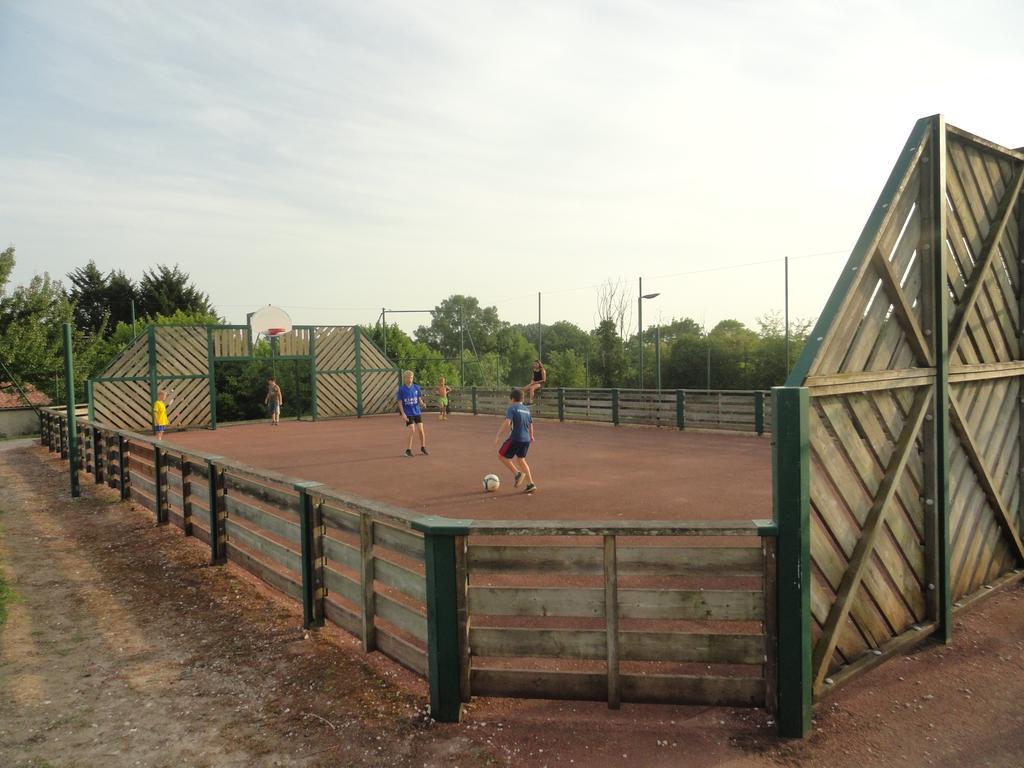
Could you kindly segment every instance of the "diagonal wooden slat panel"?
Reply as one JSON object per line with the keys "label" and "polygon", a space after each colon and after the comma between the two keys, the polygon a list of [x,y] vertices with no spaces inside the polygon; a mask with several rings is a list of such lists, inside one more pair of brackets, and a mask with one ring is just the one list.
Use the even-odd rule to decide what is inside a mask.
{"label": "diagonal wooden slat panel", "polygon": [[875,566],[871,559],[882,532],[886,514],[894,494],[899,476],[903,471],[924,420],[925,412],[932,396],[929,389],[920,389],[915,396],[914,407],[903,427],[903,431],[886,468],[885,475],[863,526],[862,533],[837,593],[837,597],[823,630],[823,639],[813,651],[813,665],[816,685],[821,685],[828,670],[828,663],[837,642],[836,628],[846,619],[869,565]]}

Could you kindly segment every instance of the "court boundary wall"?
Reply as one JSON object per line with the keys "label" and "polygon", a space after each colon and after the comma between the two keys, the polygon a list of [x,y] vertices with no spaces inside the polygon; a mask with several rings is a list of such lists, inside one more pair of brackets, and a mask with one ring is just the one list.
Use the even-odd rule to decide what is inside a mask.
{"label": "court boundary wall", "polygon": [[[680,429],[710,429],[763,434],[772,430],[772,403],[769,391],[753,390],[675,390],[596,388],[564,388],[555,387],[541,389],[530,409],[535,417],[563,420],[625,425],[659,426]],[[449,404],[453,412],[504,415],[509,404],[510,388],[492,389],[472,387],[452,391]]]}
{"label": "court boundary wall", "polygon": [[809,732],[812,704],[879,663],[931,636],[948,642],[957,611],[1024,575],[1021,478],[1022,470],[1022,270],[1024,152],[1003,147],[949,125],[939,115],[916,123],[786,386],[774,390],[774,515],[780,526],[780,727],[783,735],[800,736]]}
{"label": "court boundary wall", "polygon": [[[147,430],[152,422],[152,406],[161,388],[172,388],[175,395],[168,414],[173,427],[217,427],[216,367],[218,363],[254,360],[254,342],[249,325],[170,325],[150,325],[98,375],[87,382],[87,399],[90,417],[122,429]],[[390,410],[400,378],[399,368],[356,326],[296,326],[288,333],[270,340],[272,357],[267,360],[308,363],[311,386],[311,418],[377,414]]]}
{"label": "court boundary wall", "polygon": [[[153,513],[158,524],[172,523],[209,546],[211,563],[233,562],[302,604],[305,627],[331,622],[360,638],[364,652],[377,650],[428,679],[432,717],[454,723],[473,695],[606,701],[615,709],[622,701],[776,707],[775,532],[773,521],[687,522],[476,521],[423,515],[212,455],[194,451],[77,415],[78,449],[69,448],[68,417],[60,408],[43,409],[42,445]],[[727,546],[699,546],[706,537],[733,542]]]}

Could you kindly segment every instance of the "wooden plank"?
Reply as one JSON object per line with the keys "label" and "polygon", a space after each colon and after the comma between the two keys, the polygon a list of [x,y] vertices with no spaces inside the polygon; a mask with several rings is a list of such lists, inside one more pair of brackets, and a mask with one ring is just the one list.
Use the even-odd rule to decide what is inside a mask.
{"label": "wooden plank", "polygon": [[820,397],[891,389],[895,387],[917,387],[931,385],[934,381],[934,371],[926,368],[907,368],[900,370],[891,370],[841,373],[808,377],[805,385],[810,388],[813,397]]}
{"label": "wooden plank", "polygon": [[325,500],[321,507],[325,524],[329,526],[345,532],[358,535],[360,530],[359,513],[350,511],[331,504]]}
{"label": "wooden plank", "polygon": [[224,502],[229,514],[245,520],[256,527],[295,544],[300,542],[299,525],[272,513],[258,508],[251,504],[247,503],[240,497],[236,495],[225,495]]}
{"label": "wooden plank", "polygon": [[324,535],[323,540],[324,553],[329,564],[336,564],[344,568],[359,573],[361,568],[359,550],[349,544]]}
{"label": "wooden plank", "polygon": [[229,499],[232,491],[246,495],[271,506],[295,513],[299,513],[299,497],[297,492],[292,493],[284,490],[272,487],[240,475],[228,466],[225,473],[225,485],[227,486]]}
{"label": "wooden plank", "polygon": [[763,676],[765,683],[765,707],[770,714],[776,713],[777,697],[778,652],[777,577],[777,538],[765,536],[762,540],[763,548],[765,616],[763,624],[764,636],[757,639],[762,642],[763,658]]}
{"label": "wooden plank", "polygon": [[[619,589],[619,609],[621,617],[643,619],[715,620],[761,620],[763,616],[763,599],[761,591],[731,590]],[[599,588],[531,587],[483,587],[470,585],[469,604],[471,614],[486,615],[604,617],[604,590]]]}
{"label": "wooden plank", "polygon": [[[763,681],[759,678],[738,678],[707,676],[688,676],[623,674],[622,679],[623,701],[632,702],[726,706],[759,706],[763,700]],[[599,701],[605,698],[606,683],[604,674],[516,669],[477,669],[472,671],[472,689],[475,696],[497,696],[515,698],[538,698],[560,700],[588,700]]]}
{"label": "wooden plank", "polygon": [[361,602],[361,590],[360,586],[357,582],[345,575],[327,566],[324,570],[324,580],[328,590],[328,594],[337,594],[355,605],[359,606]]}
{"label": "wooden plank", "polygon": [[424,541],[423,536],[402,528],[378,522],[373,526],[373,544],[389,549],[419,562],[424,562]]}
{"label": "wooden plank", "polygon": [[553,536],[600,536],[609,535],[632,536],[758,536],[773,523],[767,520],[742,521],[614,521],[496,521],[474,520],[470,527],[470,535]]}
{"label": "wooden plank", "polygon": [[426,593],[425,576],[405,567],[377,557],[374,564],[375,578],[379,583],[392,588],[421,603],[426,603]]}
{"label": "wooden plank", "polygon": [[996,362],[965,365],[950,365],[949,380],[951,384],[988,379],[1009,378],[1024,376],[1024,361],[1013,361],[1009,362]]}
{"label": "wooden plank", "polygon": [[[627,661],[656,661],[688,663],[761,665],[765,661],[766,643],[763,635],[638,631],[619,631],[619,659]],[[605,660],[607,656],[607,639],[605,629],[482,628],[473,626],[468,634],[473,656],[522,658],[533,657],[587,660]]]}
{"label": "wooden plank", "polygon": [[356,613],[333,601],[329,600],[324,600],[324,610],[326,619],[354,635],[358,636],[360,632],[360,627],[361,619]]}
{"label": "wooden plank", "polygon": [[471,656],[470,633],[471,624],[468,605],[468,595],[469,573],[467,562],[467,552],[468,536],[458,536],[454,538],[455,558],[456,600],[456,617],[458,628],[459,674],[460,699],[465,703],[471,702],[471,684],[470,675],[472,664]]}
{"label": "wooden plank", "polygon": [[228,517],[225,523],[228,540],[251,550],[281,566],[285,569],[297,574],[301,573],[301,557],[299,553],[277,542],[263,536],[254,530]]}
{"label": "wooden plank", "polygon": [[619,662],[619,616],[618,581],[616,565],[616,537],[611,535],[604,536],[603,561],[606,635],[608,707],[612,709],[619,709],[621,702],[621,692]]}
{"label": "wooden plank", "polygon": [[228,559],[254,574],[263,581],[274,588],[300,602],[302,598],[300,584],[281,571],[245,550],[237,546],[234,541],[228,540],[226,547]]}
{"label": "wooden plank", "polygon": [[[762,554],[759,547],[617,547],[618,573],[627,576],[639,575],[684,576],[697,575],[746,576],[762,575]],[[550,545],[494,545],[473,543],[468,550],[469,567],[473,573],[569,573],[579,575],[597,575],[603,572],[603,553],[600,547]]]}
{"label": "wooden plank", "polygon": [[427,657],[426,652],[403,639],[392,634],[382,628],[378,631],[377,640],[377,650],[389,658],[423,677],[427,677]]}
{"label": "wooden plank", "polygon": [[379,619],[387,622],[406,633],[425,643],[427,639],[427,620],[426,616],[399,602],[382,593],[377,592],[375,604],[376,602],[375,616]]}
{"label": "wooden plank", "polygon": [[375,591],[374,587],[375,575],[375,560],[373,556],[374,524],[371,514],[363,512],[360,517],[360,549],[357,557],[359,566],[361,589],[361,599],[360,636],[364,652],[371,652],[375,647]]}

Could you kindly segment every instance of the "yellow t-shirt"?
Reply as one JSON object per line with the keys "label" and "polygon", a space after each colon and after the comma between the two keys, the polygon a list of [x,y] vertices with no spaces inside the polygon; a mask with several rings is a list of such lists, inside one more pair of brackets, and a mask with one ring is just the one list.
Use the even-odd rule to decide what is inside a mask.
{"label": "yellow t-shirt", "polygon": [[154,425],[159,426],[167,426],[169,423],[165,404],[160,400],[154,401],[153,414]]}

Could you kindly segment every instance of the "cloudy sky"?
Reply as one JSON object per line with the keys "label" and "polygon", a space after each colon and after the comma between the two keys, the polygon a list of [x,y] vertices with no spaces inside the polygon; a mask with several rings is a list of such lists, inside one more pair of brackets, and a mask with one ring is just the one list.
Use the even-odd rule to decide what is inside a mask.
{"label": "cloudy sky", "polygon": [[89,260],[136,275],[155,262],[177,263],[191,273],[229,320],[268,302],[286,307],[296,322],[372,322],[381,308],[429,308],[451,293],[472,293],[514,322],[536,320],[536,293],[543,291],[545,321],[566,318],[589,328],[595,320],[595,285],[615,277],[663,294],[644,308],[646,320],[688,315],[711,324],[729,316],[748,322],[783,305],[782,257],[792,256],[792,314],[816,316],[916,118],[942,111],[950,122],[1008,146],[1024,145],[1024,104],[1017,87],[1024,67],[1024,5],[1018,1],[938,2],[697,1],[371,2],[4,0],[0,4],[0,240],[17,246],[16,283],[44,270],[58,276]]}

